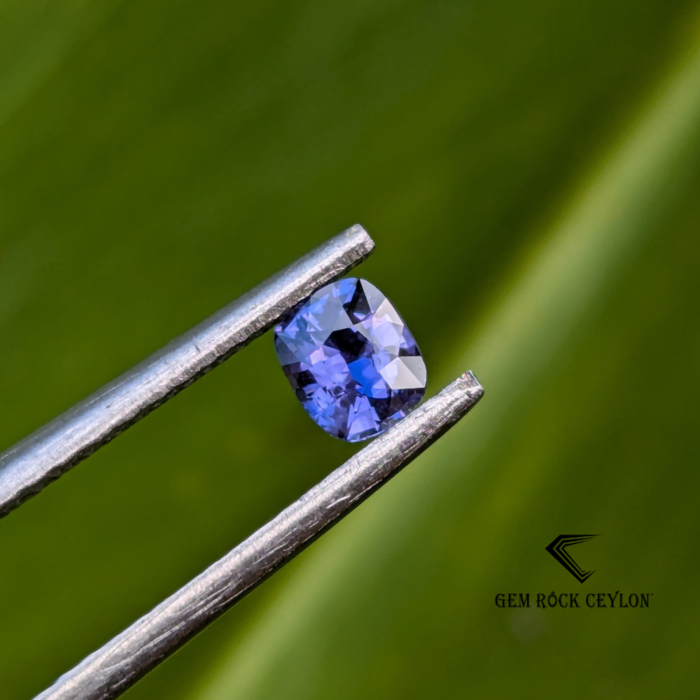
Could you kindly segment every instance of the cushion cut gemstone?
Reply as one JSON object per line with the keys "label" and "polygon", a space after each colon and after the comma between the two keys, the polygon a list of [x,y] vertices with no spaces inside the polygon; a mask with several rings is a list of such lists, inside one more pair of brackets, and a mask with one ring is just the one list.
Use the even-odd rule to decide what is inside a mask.
{"label": "cushion cut gemstone", "polygon": [[333,436],[352,442],[363,440],[380,434],[409,413],[424,396],[426,384],[426,367],[414,338],[391,303],[376,287],[365,280],[350,278],[331,283],[319,290],[289,313],[275,329],[275,349],[284,371],[301,404],[317,424]]}

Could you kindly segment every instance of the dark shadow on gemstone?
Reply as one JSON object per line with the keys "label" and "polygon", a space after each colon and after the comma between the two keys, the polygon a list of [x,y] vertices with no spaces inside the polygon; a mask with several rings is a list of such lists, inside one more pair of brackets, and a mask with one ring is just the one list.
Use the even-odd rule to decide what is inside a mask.
{"label": "dark shadow on gemstone", "polygon": [[399,347],[398,356],[400,357],[413,356],[417,356],[421,355],[420,350],[415,342],[411,337],[411,342],[407,348]]}
{"label": "dark shadow on gemstone", "polygon": [[373,346],[364,335],[350,328],[333,331],[329,336],[325,344],[330,347],[337,349],[341,354],[344,360],[349,363],[355,361],[360,358],[370,356],[373,351]]}
{"label": "dark shadow on gemstone", "polygon": [[372,399],[371,403],[381,421],[385,420],[394,414],[396,410],[392,405],[393,401],[391,397],[384,399]]}
{"label": "dark shadow on gemstone", "polygon": [[306,386],[316,383],[316,379],[310,371],[300,369],[300,363],[283,366],[283,370],[289,381],[293,389],[298,393],[303,390]]}
{"label": "dark shadow on gemstone", "polygon": [[370,307],[359,280],[356,280],[355,289],[352,299],[347,303],[343,305],[343,307],[353,323],[361,322],[371,311]]}

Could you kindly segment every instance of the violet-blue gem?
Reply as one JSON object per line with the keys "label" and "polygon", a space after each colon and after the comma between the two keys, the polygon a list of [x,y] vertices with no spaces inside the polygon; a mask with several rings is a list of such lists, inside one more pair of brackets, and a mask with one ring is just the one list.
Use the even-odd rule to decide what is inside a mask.
{"label": "violet-blue gem", "polygon": [[348,278],[330,284],[319,290],[289,313],[275,329],[275,349],[284,371],[301,404],[317,424],[333,436],[352,442],[359,441],[379,435],[409,413],[424,397],[426,384],[426,367],[414,338],[391,303],[376,287],[365,280]]}

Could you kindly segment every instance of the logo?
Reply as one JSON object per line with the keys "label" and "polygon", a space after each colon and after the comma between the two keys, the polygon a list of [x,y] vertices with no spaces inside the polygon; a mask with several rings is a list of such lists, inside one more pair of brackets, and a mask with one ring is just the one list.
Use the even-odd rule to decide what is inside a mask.
{"label": "logo", "polygon": [[581,583],[587,580],[595,571],[585,571],[581,568],[567,551],[568,547],[587,541],[599,535],[560,535],[551,543],[546,547],[546,551],[548,552],[566,569]]}
{"label": "logo", "polygon": [[[558,608],[569,610],[587,608],[649,609],[653,593],[635,592],[631,593],[618,590],[613,593],[595,592],[582,593],[564,592],[557,593],[553,590],[548,595],[542,592],[532,593],[496,593],[495,604],[497,608],[527,608],[550,609]],[[560,535],[546,547],[547,551],[582,584],[596,571],[584,571],[566,550],[572,546],[586,542],[600,535]]]}

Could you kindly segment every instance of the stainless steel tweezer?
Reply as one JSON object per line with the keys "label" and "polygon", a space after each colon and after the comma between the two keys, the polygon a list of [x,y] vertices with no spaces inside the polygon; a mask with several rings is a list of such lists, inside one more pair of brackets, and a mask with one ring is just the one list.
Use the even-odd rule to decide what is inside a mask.
{"label": "stainless steel tweezer", "polygon": [[[484,390],[469,371],[375,440],[233,550],[54,683],[35,700],[111,700],[122,693],[355,508],[465,415],[480,399]],[[7,514],[90,454],[274,325],[286,312],[317,289],[348,272],[371,253],[375,244],[361,226],[356,225],[335,237],[257,287],[77,405],[0,456],[0,516]]]}

